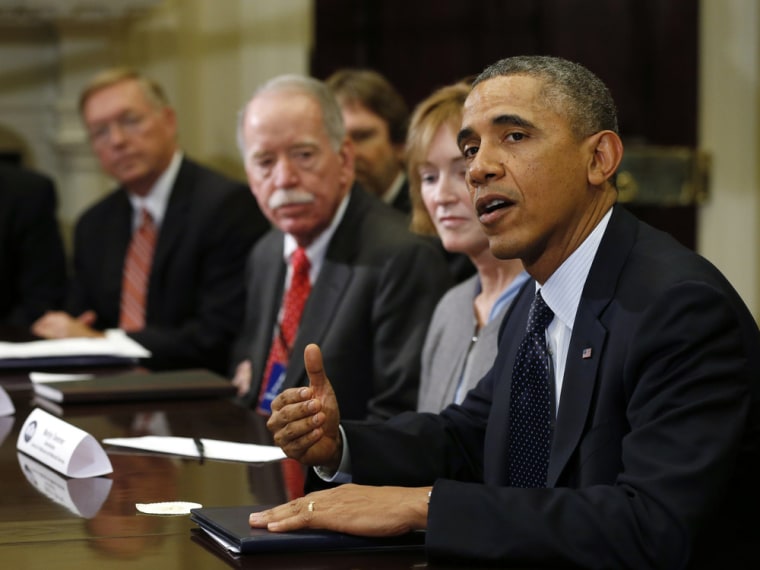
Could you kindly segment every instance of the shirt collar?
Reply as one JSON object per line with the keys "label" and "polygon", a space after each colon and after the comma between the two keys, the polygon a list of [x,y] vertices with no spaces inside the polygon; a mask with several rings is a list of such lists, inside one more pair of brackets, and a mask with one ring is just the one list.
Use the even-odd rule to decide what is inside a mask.
{"label": "shirt collar", "polygon": [[[499,315],[506,305],[510,304],[521,288],[530,277],[527,272],[523,271],[519,273],[501,293],[494,303],[488,315],[488,322],[490,322]],[[475,298],[482,290],[482,285],[479,277],[477,277],[475,292]]]}
{"label": "shirt collar", "polygon": [[[323,263],[329,243],[343,218],[349,202],[351,191],[342,199],[330,224],[306,249],[307,256],[311,265],[310,274],[311,283],[314,283]],[[298,246],[294,236],[285,233],[284,238],[283,254],[285,263],[289,264],[290,258]]]}
{"label": "shirt collar", "polygon": [[541,290],[543,299],[552,310],[557,318],[563,322],[569,329],[573,329],[574,321],[580,301],[581,295],[593,261],[611,216],[612,210],[611,207],[587,238],[582,243],[562,264],[549,278],[541,288],[537,283],[536,288]]}
{"label": "shirt collar", "polygon": [[402,168],[398,174],[391,185],[386,192],[382,195],[382,201],[389,205],[391,205],[394,201],[400,192],[406,180],[406,175]]}
{"label": "shirt collar", "polygon": [[139,226],[141,217],[140,213],[144,207],[150,214],[156,227],[160,227],[164,218],[168,203],[183,157],[180,151],[175,152],[169,165],[157,180],[154,185],[146,196],[139,196],[128,192],[127,194],[133,209],[133,229]]}

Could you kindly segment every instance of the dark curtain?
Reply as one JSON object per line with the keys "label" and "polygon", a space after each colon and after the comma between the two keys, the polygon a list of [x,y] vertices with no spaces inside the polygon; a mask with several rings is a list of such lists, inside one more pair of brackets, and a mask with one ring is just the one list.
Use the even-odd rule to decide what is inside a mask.
{"label": "dark curtain", "polygon": [[[501,58],[521,54],[557,55],[584,64],[607,83],[618,105],[621,133],[626,143],[696,146],[697,124],[698,0],[473,0],[461,1],[423,0],[315,0],[315,42],[311,64],[311,74],[322,79],[340,67],[370,67],[384,74],[400,91],[411,107],[439,87],[480,72],[485,66]],[[695,207],[633,207],[637,214],[666,229],[692,248],[695,234]]]}

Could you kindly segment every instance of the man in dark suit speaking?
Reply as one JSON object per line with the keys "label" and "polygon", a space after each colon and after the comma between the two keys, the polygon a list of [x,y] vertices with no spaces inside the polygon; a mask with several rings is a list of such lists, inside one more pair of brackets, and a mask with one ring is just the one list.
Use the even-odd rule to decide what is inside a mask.
{"label": "man in dark suit speaking", "polygon": [[319,342],[331,371],[335,390],[345,417],[360,419],[369,417],[384,418],[415,408],[419,378],[421,346],[436,302],[450,283],[444,258],[433,244],[407,231],[405,217],[354,183],[353,146],[346,133],[339,105],[327,87],[319,80],[298,76],[281,76],[260,87],[240,114],[239,141],[251,189],[274,227],[253,249],[248,262],[248,291],[244,333],[237,344],[235,382],[244,401],[268,415],[272,399],[283,389],[306,385],[308,381],[301,356],[307,343]]}
{"label": "man in dark suit speaking", "polygon": [[119,68],[105,71],[93,78],[80,96],[80,109],[93,149],[105,171],[120,183],[119,187],[85,212],[77,223],[74,240],[74,274],[66,312],[48,313],[33,326],[34,333],[51,338],[101,335],[103,329],[120,328],[153,353],[144,364],[155,369],[202,367],[224,372],[228,371],[229,349],[239,330],[244,303],[243,275],[245,258],[255,240],[269,228],[246,186],[188,159],[178,147],[176,116],[159,84],[131,69]]}
{"label": "man in dark suit speaking", "polygon": [[711,264],[666,235],[638,221],[617,204],[614,177],[623,153],[613,101],[605,85],[585,68],[558,58],[531,56],[502,60],[481,73],[466,101],[458,142],[467,164],[467,179],[472,201],[496,256],[521,259],[535,281],[528,283],[506,317],[495,365],[461,403],[434,414],[406,414],[377,425],[341,421],[317,347],[308,347],[305,357],[311,388],[285,392],[274,403],[269,428],[289,456],[320,468],[321,478],[358,483],[315,492],[288,505],[251,516],[251,524],[279,531],[315,526],[365,535],[388,535],[427,528],[426,547],[431,556],[518,566],[542,565],[619,568],[744,567],[757,557],[758,458],[760,454],[760,337],[758,327],[736,292]]}

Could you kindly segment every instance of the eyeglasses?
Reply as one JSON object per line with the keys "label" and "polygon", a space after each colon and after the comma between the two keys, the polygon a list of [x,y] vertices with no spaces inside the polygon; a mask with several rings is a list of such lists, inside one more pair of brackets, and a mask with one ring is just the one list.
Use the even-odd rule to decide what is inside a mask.
{"label": "eyeglasses", "polygon": [[111,139],[112,128],[117,128],[124,135],[129,136],[139,134],[143,128],[148,115],[131,112],[126,112],[113,120],[93,125],[88,129],[89,138],[92,144],[96,146],[102,146],[108,143]]}

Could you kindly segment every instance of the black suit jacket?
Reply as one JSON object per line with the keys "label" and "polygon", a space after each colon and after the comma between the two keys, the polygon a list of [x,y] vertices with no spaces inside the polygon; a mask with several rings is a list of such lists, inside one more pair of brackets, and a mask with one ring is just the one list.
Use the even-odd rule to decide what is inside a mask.
{"label": "black suit jacket", "polygon": [[393,208],[407,215],[411,214],[412,207],[410,194],[409,191],[409,184],[408,177],[405,176],[403,183],[399,191],[394,198],[390,205]]}
{"label": "black suit jacket", "polygon": [[[152,352],[152,357],[144,363],[154,369],[204,367],[227,373],[231,343],[239,332],[245,303],[243,278],[245,258],[252,245],[269,227],[249,189],[244,185],[184,158],[173,186],[158,238],[149,283],[145,329],[129,335]],[[131,235],[132,208],[125,190],[120,187],[84,213],[77,226],[75,236],[75,271],[68,309],[75,316],[90,308],[98,314],[96,328],[118,328],[123,265]]]}
{"label": "black suit jacket", "polygon": [[[306,304],[289,363],[283,388],[309,384],[303,361],[303,351],[308,342],[319,344],[341,407],[341,416],[349,418],[386,417],[415,408],[419,382],[420,354],[429,321],[437,301],[450,284],[444,259],[430,241],[411,234],[406,228],[405,218],[355,185],[343,218],[329,244],[323,265]],[[253,406],[257,405],[263,371],[271,343],[274,326],[281,305],[286,267],[283,258],[284,234],[274,229],[254,247],[248,262],[248,303],[245,332],[238,344],[234,365],[248,357],[252,363],[252,385],[244,401]]]}
{"label": "black suit jacket", "polygon": [[[524,490],[506,487],[511,371],[521,335],[503,333],[493,368],[460,406],[452,405],[439,415],[405,414],[378,427],[345,423],[355,482],[375,484],[434,485],[428,518],[427,547],[432,555],[486,560],[503,564],[575,565],[600,568],[744,567],[748,560],[757,560],[760,435],[760,337],[758,327],[734,290],[711,264],[616,206],[584,287],[571,338],[548,473],[549,488]],[[505,318],[503,329],[524,331],[535,286],[530,281]],[[584,349],[591,349],[591,358],[583,358]]]}
{"label": "black suit jacket", "polygon": [[66,284],[66,258],[56,215],[57,199],[54,184],[49,178],[38,173],[8,165],[0,164],[0,277],[0,324],[27,327],[46,311],[60,308],[64,300]]}

